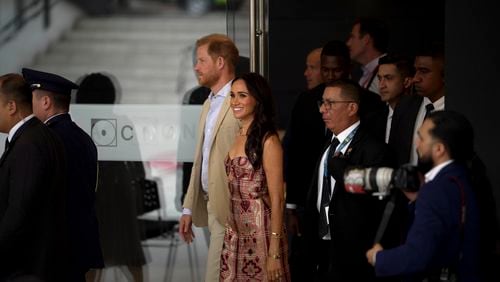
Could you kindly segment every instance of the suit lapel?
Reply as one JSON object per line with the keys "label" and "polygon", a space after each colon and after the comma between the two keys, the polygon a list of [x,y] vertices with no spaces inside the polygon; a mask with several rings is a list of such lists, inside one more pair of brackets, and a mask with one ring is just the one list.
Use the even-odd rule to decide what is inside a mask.
{"label": "suit lapel", "polygon": [[353,150],[355,155],[356,149],[358,147],[358,143],[362,140],[364,135],[364,131],[363,124],[360,124],[356,132],[353,137],[352,141],[351,142],[347,148],[344,155],[345,155],[345,157],[349,159],[353,156],[351,154]]}
{"label": "suit lapel", "polygon": [[211,137],[210,144],[213,144],[214,139],[217,134],[223,121],[230,107],[230,97],[228,94],[224,99],[224,101],[222,105],[219,113],[217,119],[214,129],[214,131]]}
{"label": "suit lapel", "polygon": [[[206,99],[201,108],[200,120],[200,124],[198,126],[198,136],[203,139],[205,135],[205,125],[207,121],[208,110],[210,109],[210,99]],[[203,142],[201,142],[200,148],[203,147]]]}

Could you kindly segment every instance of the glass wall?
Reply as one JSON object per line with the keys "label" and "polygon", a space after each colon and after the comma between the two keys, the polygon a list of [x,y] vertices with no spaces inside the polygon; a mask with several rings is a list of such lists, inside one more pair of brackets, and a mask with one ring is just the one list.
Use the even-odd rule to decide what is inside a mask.
{"label": "glass wall", "polygon": [[[29,60],[17,62],[3,72],[20,72],[23,67],[55,73],[80,84],[81,88],[73,94],[70,110],[73,120],[91,136],[98,148],[99,162],[99,177],[96,195],[96,209],[107,268],[100,274],[100,281],[130,281],[142,273],[145,281],[201,281],[204,276],[207,245],[204,229],[195,229],[196,241],[188,247],[176,235],[175,225],[181,214],[181,199],[186,186],[194,153],[196,133],[202,100],[196,101],[189,96],[198,85],[193,69],[195,40],[210,33],[228,33],[227,20],[229,11],[235,12],[248,6],[244,1],[198,0],[133,0],[111,1],[78,1],[54,1],[50,17],[54,19],[67,16],[71,10],[73,17],[65,23],[58,23],[46,29],[39,27],[43,14],[34,19],[23,32],[29,36],[14,36],[6,45],[37,46]],[[30,41],[55,31],[60,30],[44,47],[34,44]],[[14,12],[13,1],[1,0],[0,25],[5,25],[5,6]],[[20,48],[4,48],[0,47],[0,54],[13,57],[19,54]],[[249,56],[243,44],[238,44],[243,55]],[[6,134],[0,134],[1,143],[5,140]],[[154,205],[157,196],[159,207]]]}

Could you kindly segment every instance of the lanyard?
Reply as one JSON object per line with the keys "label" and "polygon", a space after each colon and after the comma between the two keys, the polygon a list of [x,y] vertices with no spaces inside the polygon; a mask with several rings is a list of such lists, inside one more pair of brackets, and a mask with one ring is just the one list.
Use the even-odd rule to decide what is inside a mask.
{"label": "lanyard", "polygon": [[354,136],[359,126],[355,128],[351,131],[351,132],[336,149],[335,152],[335,153],[340,151],[349,143],[350,143]]}
{"label": "lanyard", "polygon": [[[335,153],[339,152],[352,141],[353,138],[359,127],[359,126],[355,128],[354,128],[348,136],[336,147],[335,152]],[[328,175],[327,167],[328,161],[328,155],[331,149],[331,145],[330,145],[327,152],[327,156],[324,162],[324,176],[327,177]]]}

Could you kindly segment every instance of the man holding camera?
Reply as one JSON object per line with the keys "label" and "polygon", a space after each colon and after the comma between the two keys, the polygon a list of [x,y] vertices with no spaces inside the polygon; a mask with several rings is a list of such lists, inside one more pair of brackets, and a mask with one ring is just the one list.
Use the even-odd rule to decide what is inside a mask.
{"label": "man holding camera", "polygon": [[[325,146],[318,162],[312,184],[307,197],[304,234],[308,244],[308,256],[306,261],[309,273],[313,274],[316,281],[371,281],[375,279],[373,271],[364,256],[366,248],[373,244],[377,228],[382,216],[385,202],[368,194],[354,195],[344,191],[344,172],[347,166],[382,166],[387,165],[386,146],[382,140],[372,136],[359,117],[359,105],[361,89],[357,82],[343,79],[327,83],[321,100],[318,104],[320,112],[327,128],[333,133],[330,143]],[[383,241],[389,245],[394,242]]]}
{"label": "man holding camera", "polygon": [[[473,130],[471,125],[464,116],[455,112],[447,111],[438,111],[430,114],[419,129],[416,142],[419,159],[419,166],[425,173],[425,183],[418,193],[418,199],[415,203],[414,219],[409,231],[405,244],[396,248],[384,250],[381,244],[376,244],[365,253],[368,260],[375,268],[376,275],[380,277],[400,275],[412,281],[420,281],[426,278],[433,281],[478,281],[479,219],[479,213],[475,195],[469,182],[469,178],[465,164],[473,156]],[[411,202],[416,200],[417,193],[405,193]]]}

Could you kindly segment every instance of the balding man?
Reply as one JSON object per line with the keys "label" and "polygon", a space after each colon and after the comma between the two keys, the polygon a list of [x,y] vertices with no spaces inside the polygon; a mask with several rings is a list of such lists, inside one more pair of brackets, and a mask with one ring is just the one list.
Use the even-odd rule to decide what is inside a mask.
{"label": "balding man", "polygon": [[307,89],[309,90],[314,88],[323,82],[321,70],[321,54],[322,48],[315,48],[307,55],[306,60],[306,68],[304,72],[304,77],[305,75],[307,85]]}

